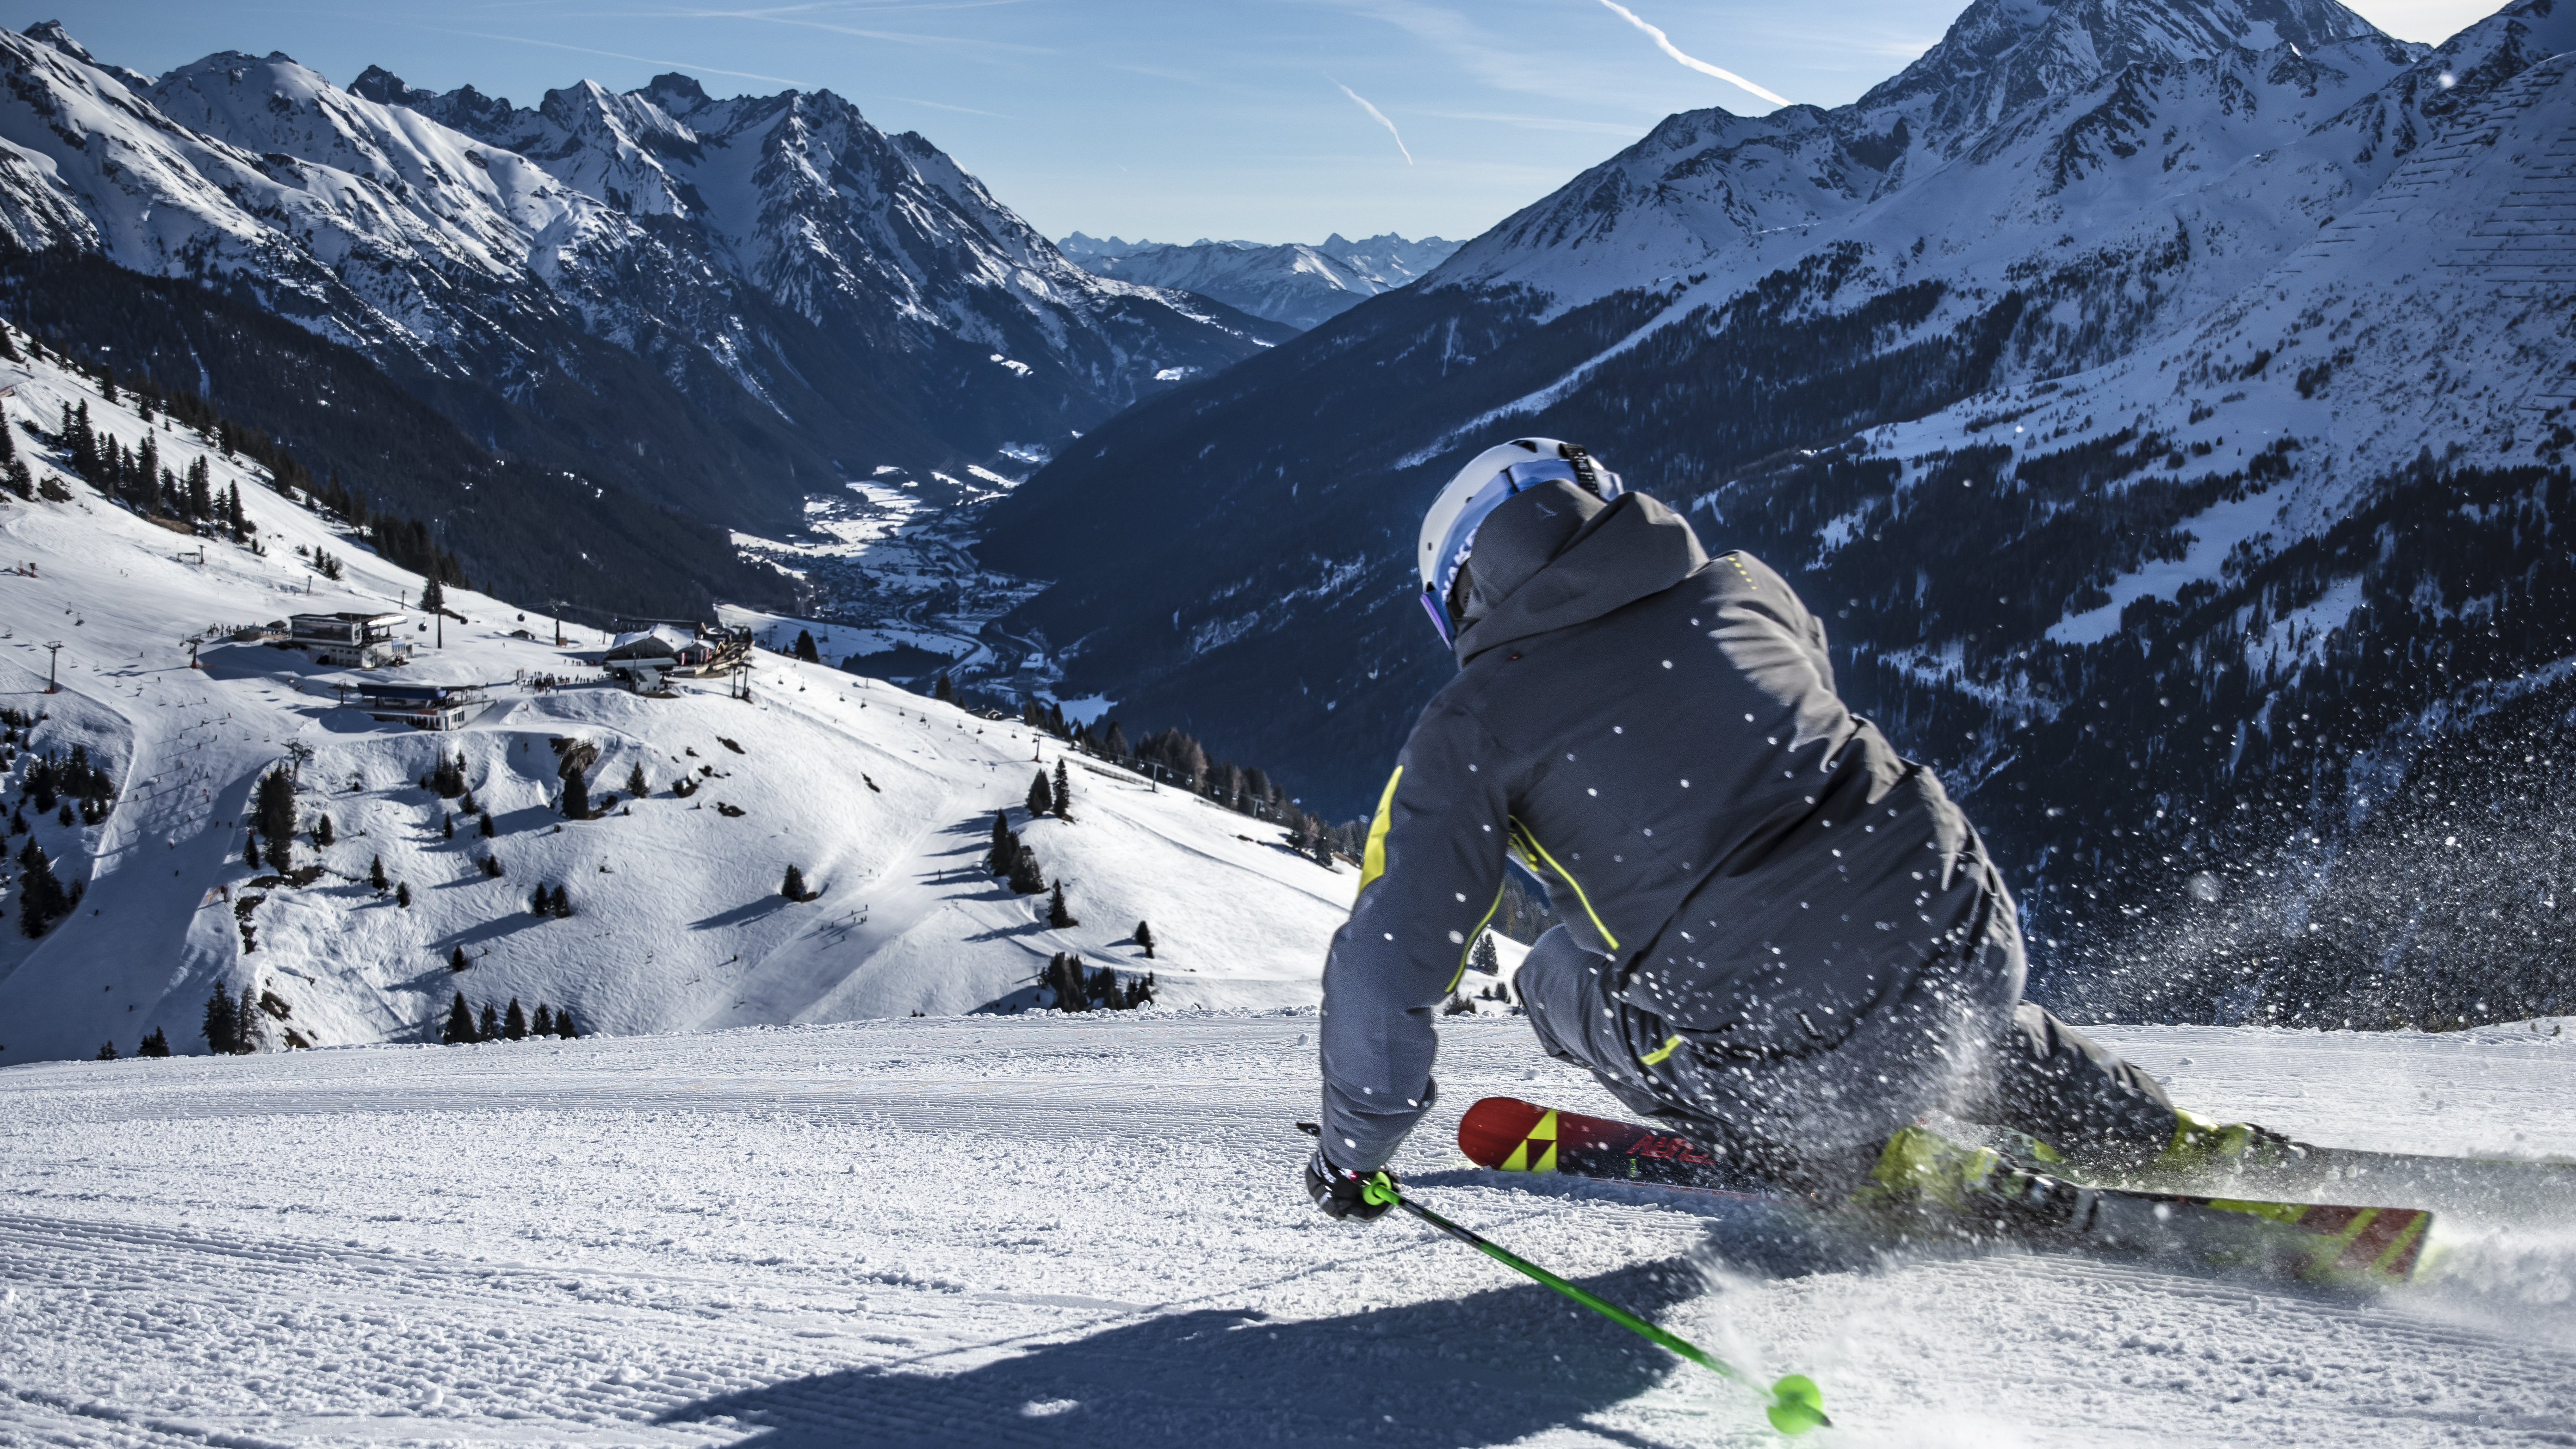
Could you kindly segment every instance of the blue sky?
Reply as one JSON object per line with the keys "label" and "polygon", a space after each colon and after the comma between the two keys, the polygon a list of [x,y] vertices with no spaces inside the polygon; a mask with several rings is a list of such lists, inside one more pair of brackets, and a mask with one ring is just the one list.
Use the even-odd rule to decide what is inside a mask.
{"label": "blue sky", "polygon": [[[693,73],[715,95],[829,88],[853,100],[883,128],[924,133],[1046,233],[1316,242],[1328,233],[1473,236],[1681,110],[1717,105],[1749,114],[1772,108],[1759,94],[1678,61],[1637,22],[1663,30],[1671,50],[1790,100],[1830,106],[1851,100],[1933,44],[1958,6],[1879,0],[1621,0],[1634,22],[1605,0],[840,0],[755,6],[639,0],[496,0],[492,3],[206,3],[202,0],[0,0],[9,26],[58,17],[101,59],[155,74],[216,50],[283,51],[344,85],[371,62],[441,91],[467,82],[525,105],[581,77],[626,90],[669,68]],[[2438,41],[2496,6],[2489,0],[2368,0],[2353,7],[2402,38]]]}

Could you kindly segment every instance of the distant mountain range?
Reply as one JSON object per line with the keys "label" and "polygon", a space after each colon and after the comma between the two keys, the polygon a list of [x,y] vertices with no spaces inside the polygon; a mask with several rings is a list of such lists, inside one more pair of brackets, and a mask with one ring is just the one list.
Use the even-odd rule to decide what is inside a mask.
{"label": "distant mountain range", "polygon": [[[487,447],[590,482],[600,494],[719,526],[791,526],[808,496],[890,465],[929,478],[1039,455],[1137,400],[1255,353],[1290,331],[1186,294],[1099,277],[1074,265],[922,136],[884,133],[830,91],[714,101],[684,74],[620,95],[584,82],[523,108],[467,88],[435,95],[373,68],[344,90],[283,54],[219,53],[153,78],[95,59],[58,22],[0,38],[0,239],[20,251],[89,254],[142,274],[201,282],[365,355]],[[579,552],[567,539],[557,562],[577,573]]]}
{"label": "distant mountain range", "polygon": [[1056,243],[1063,255],[1097,275],[1205,295],[1247,314],[1303,330],[1313,328],[1372,296],[1410,284],[1446,260],[1462,244],[1431,236],[1413,242],[1391,233],[1352,242],[1335,233],[1317,246],[1202,240],[1187,245],[1091,238],[1077,231]]}
{"label": "distant mountain range", "polygon": [[[1843,691],[1961,794],[2024,903],[2044,990],[2094,1011],[2420,1026],[2576,1007],[2576,964],[2554,914],[2576,879],[2568,750],[2576,747],[2576,562],[2555,525],[2576,503],[2566,452],[2576,440],[2576,6],[2519,0],[2436,48],[2395,41],[2332,0],[1975,0],[1931,52],[1847,107],[1686,112],[1463,247],[1425,278],[1088,435],[996,508],[980,554],[992,566],[1057,581],[1019,614],[1079,643],[1065,685],[1267,761],[1345,813],[1371,800],[1415,711],[1454,667],[1421,619],[1406,555],[1422,506],[1475,449],[1521,433],[1586,441],[1635,485],[1687,510],[1713,548],[1746,547],[1784,570],[1829,623]],[[2502,779],[2463,762],[2531,758]]]}

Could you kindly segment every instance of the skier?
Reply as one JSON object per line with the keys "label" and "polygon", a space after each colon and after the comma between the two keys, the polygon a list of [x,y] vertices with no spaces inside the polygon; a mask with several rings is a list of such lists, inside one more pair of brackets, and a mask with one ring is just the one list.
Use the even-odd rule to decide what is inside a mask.
{"label": "skier", "polygon": [[1775,571],[1740,551],[1709,558],[1685,518],[1622,483],[1577,445],[1528,437],[1479,453],[1438,496],[1420,530],[1422,601],[1461,669],[1421,713],[1377,804],[1352,915],[1333,940],[1324,973],[1322,1134],[1304,1175],[1309,1195],[1332,1217],[1372,1218],[1386,1210],[1361,1191],[1435,1099],[1433,1013],[1455,988],[1500,899],[1507,850],[1543,880],[1562,920],[1533,946],[1513,984],[1547,1053],[1586,1068],[1625,1105],[1749,1174],[1826,1201],[1962,1210],[1983,1221],[2019,1174],[1993,1172],[1998,1158],[1911,1125],[1934,1110],[2005,1129],[2019,1159],[2069,1157],[2103,1171],[2181,1174],[2290,1150],[2276,1134],[2179,1112],[2149,1075],[2021,997],[2026,963],[2012,900],[1975,831],[1937,781],[1837,698],[1824,629]]}

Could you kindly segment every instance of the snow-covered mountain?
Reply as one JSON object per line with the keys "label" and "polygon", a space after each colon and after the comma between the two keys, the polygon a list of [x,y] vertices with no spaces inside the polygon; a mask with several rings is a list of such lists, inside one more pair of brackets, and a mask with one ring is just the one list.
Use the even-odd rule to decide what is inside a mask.
{"label": "snow-covered mountain", "polygon": [[[273,474],[213,439],[32,351],[32,338],[11,331],[21,361],[0,360],[0,423],[31,470],[29,499],[0,488],[7,574],[0,574],[0,825],[14,862],[0,891],[0,1065],[134,1047],[156,1028],[182,1053],[203,1050],[199,1016],[213,990],[255,993],[269,1046],[430,1040],[453,997],[569,1008],[583,1030],[616,1033],[1026,1007],[1057,951],[1131,982],[1151,971],[1163,1006],[1309,1003],[1354,876],[1299,855],[1280,829],[1077,754],[1067,763],[1072,819],[1028,819],[1031,774],[1059,766],[1059,739],[832,668],[759,651],[746,703],[712,677],[652,699],[596,683],[597,631],[556,647],[553,620],[463,588],[447,589],[443,620],[420,610],[424,578],[388,562],[350,525],[280,492]],[[239,488],[255,547],[116,503],[66,470],[55,430],[73,412],[128,455],[149,446],[180,477],[203,465],[214,496]],[[374,673],[330,669],[241,631],[300,612],[394,613],[414,661]],[[448,734],[377,723],[355,707],[366,684],[483,686],[487,700]],[[1079,921],[1050,929],[1044,896],[1011,895],[982,867],[996,811],[1005,812]],[[287,866],[243,860],[258,780],[280,766],[295,770],[296,840]],[[591,799],[619,798],[598,818],[567,820],[558,805],[574,752],[587,752]],[[108,778],[103,793],[40,785],[33,772],[78,750]],[[28,920],[39,874],[30,851],[75,899],[59,921]],[[490,835],[464,800],[423,787],[443,759],[459,760]],[[569,920],[532,914],[538,887],[568,892]],[[796,902],[780,894],[790,864],[817,896]]]}
{"label": "snow-covered mountain", "polygon": [[1091,238],[1077,231],[1056,243],[1062,254],[1095,274],[1208,296],[1248,314],[1304,330],[1317,326],[1369,297],[1404,286],[1432,271],[1461,245],[1435,236],[1411,241],[1390,232],[1353,243],[1336,233],[1317,245],[1202,240],[1187,245]]}
{"label": "snow-covered mountain", "polygon": [[679,74],[622,97],[588,84],[552,93],[533,111],[464,90],[433,97],[374,69],[345,91],[283,54],[217,53],[152,80],[101,63],[54,23],[0,41],[0,231],[25,248],[70,247],[144,273],[206,281],[361,350],[477,435],[707,520],[759,525],[794,519],[805,496],[884,464],[951,471],[1066,437],[1182,376],[1218,370],[1284,332],[1201,300],[1093,276],[1071,264],[923,137],[885,134],[830,92],[715,101]]}
{"label": "snow-covered mountain", "polygon": [[[2309,1019],[2456,1020],[2576,999],[2545,884],[2504,901],[2477,884],[2576,874],[2544,811],[2462,827],[2489,793],[2457,798],[2450,824],[2388,815],[2408,779],[2523,746],[2564,684],[2576,617],[2576,568],[2557,533],[2576,398],[2570,58],[2576,9],[2520,0],[2434,49],[2396,42],[2333,3],[1978,4],[1921,61],[1847,108],[1687,113],[1471,242],[1417,286],[1367,302],[1286,347],[1088,436],[1002,505],[981,557],[1059,581],[1022,611],[1085,643],[1065,687],[1164,713],[1365,804],[1419,704],[1452,667],[1415,608],[1404,548],[1423,502],[1474,449],[1519,433],[1582,439],[1642,488],[1688,509],[1713,547],[1746,547],[1785,569],[1835,630],[1843,690],[1952,782],[2010,870],[2054,990],[2090,962],[2105,1010],[2278,1011]],[[2329,865],[2396,915],[2353,913],[2346,940],[2306,915]],[[2475,939],[2515,962],[2513,992],[2479,990],[2435,967]],[[2439,887],[2397,867],[2426,832],[2482,851]],[[1184,551],[1137,523],[1184,506],[1227,519]],[[2316,992],[2323,954],[2384,963]],[[2392,840],[2367,869],[2342,844],[2376,829]]]}

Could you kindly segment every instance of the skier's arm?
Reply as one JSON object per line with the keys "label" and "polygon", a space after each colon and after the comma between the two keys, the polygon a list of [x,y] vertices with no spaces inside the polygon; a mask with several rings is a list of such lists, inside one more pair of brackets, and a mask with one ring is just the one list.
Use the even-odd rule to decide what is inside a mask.
{"label": "skier's arm", "polygon": [[1418,723],[1384,792],[1369,834],[1358,895],[1351,918],[1335,936],[1325,968],[1321,1037],[1323,1149],[1335,1166],[1360,1172],[1381,1167],[1432,1100],[1436,1010],[1458,983],[1480,931],[1491,919],[1502,889],[1509,803],[1508,759],[1483,728],[1462,709],[1436,707]]}

